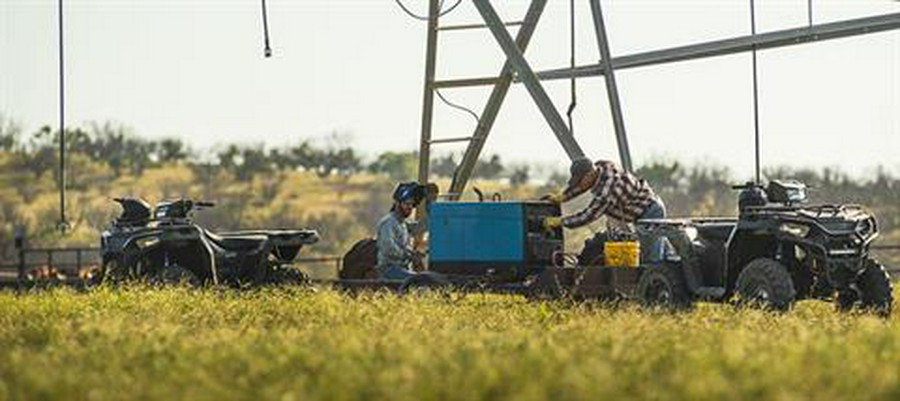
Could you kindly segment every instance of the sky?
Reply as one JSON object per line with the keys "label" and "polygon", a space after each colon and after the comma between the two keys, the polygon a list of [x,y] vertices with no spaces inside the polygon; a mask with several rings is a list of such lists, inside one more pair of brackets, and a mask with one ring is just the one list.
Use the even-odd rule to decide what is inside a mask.
{"label": "sky", "polygon": [[[384,150],[411,151],[419,146],[426,25],[403,14],[392,0],[268,0],[273,57],[264,59],[260,0],[64,0],[67,126],[109,121],[125,124],[144,137],[178,137],[200,150],[232,142],[286,146],[310,139],[324,143],[333,132],[371,157]],[[870,175],[880,166],[900,175],[900,30],[762,51],[758,54],[762,166],[833,167],[857,176]],[[727,166],[739,177],[749,177],[754,169],[751,55],[740,54],[622,71],[616,74],[633,160],[638,165],[659,159]],[[57,125],[57,16],[55,0],[0,0],[0,113],[20,123],[29,132],[43,125]],[[749,0],[608,0],[602,2],[613,56],[745,35],[750,31]],[[569,161],[523,86],[517,84],[509,93],[484,151],[498,154],[508,161],[565,169]],[[496,76],[505,57],[487,30],[440,32],[437,78]],[[589,157],[618,159],[603,78],[578,80],[574,134]],[[525,57],[536,71],[569,65],[569,1],[550,0]],[[888,0],[813,1],[813,21],[823,23],[900,11],[900,2]],[[757,32],[807,26],[807,0],[757,0]],[[599,58],[587,0],[576,3],[576,57],[579,64],[595,63]],[[475,125],[472,117],[435,101],[434,138],[470,136]],[[446,98],[480,112],[491,88],[442,90]],[[476,23],[480,18],[469,0],[441,20],[441,24]],[[543,83],[561,115],[570,102],[568,81]],[[522,18],[529,1],[494,1],[499,14],[508,21]],[[462,153],[465,144],[434,145],[436,153]],[[404,0],[416,12],[426,11],[426,0]]]}

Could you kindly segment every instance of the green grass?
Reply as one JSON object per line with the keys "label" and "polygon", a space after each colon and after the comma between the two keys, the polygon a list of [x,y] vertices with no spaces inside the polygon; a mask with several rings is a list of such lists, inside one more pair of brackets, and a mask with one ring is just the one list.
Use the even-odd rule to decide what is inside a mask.
{"label": "green grass", "polygon": [[713,400],[900,399],[900,312],[886,320],[864,315],[840,315],[826,302],[803,302],[786,315],[703,304],[690,313],[669,314],[626,307],[529,302],[519,297],[491,295],[399,297],[383,293],[352,297],[328,290],[312,291],[300,289],[245,292],[206,290],[133,288],[82,293],[62,289],[19,296],[9,292],[0,293],[0,399],[270,399],[274,400],[427,399],[557,399],[706,399]]}

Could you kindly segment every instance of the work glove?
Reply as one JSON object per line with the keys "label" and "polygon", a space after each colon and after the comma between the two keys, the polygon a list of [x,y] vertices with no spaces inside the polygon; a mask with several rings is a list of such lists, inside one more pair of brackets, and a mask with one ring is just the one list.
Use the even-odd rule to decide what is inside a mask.
{"label": "work glove", "polygon": [[552,216],[544,218],[542,225],[545,231],[551,231],[562,226],[562,218],[557,216]]}
{"label": "work glove", "polygon": [[563,199],[563,194],[560,192],[553,192],[545,195],[540,198],[540,200],[547,201],[557,205],[561,204]]}

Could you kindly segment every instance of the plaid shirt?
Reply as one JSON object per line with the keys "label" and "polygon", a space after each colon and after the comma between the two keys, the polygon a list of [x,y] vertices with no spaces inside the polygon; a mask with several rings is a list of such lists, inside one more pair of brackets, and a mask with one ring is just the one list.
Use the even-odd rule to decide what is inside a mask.
{"label": "plaid shirt", "polygon": [[594,184],[588,187],[575,186],[567,188],[563,194],[563,202],[570,200],[590,190],[594,193],[594,197],[590,203],[584,210],[563,218],[562,225],[568,228],[573,228],[585,225],[605,215],[626,222],[634,222],[640,217],[651,203],[655,200],[656,196],[647,181],[627,172],[611,162],[602,160],[594,163],[599,172]]}

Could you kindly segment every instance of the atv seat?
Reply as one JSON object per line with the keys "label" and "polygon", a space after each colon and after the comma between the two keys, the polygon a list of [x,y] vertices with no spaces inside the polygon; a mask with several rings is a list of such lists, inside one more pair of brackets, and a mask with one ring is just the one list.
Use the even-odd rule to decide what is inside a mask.
{"label": "atv seat", "polygon": [[268,237],[261,235],[232,236],[224,237],[208,231],[206,233],[207,237],[212,243],[221,248],[228,251],[251,252],[262,250],[268,241]]}
{"label": "atv seat", "polygon": [[705,222],[703,223],[699,223],[695,226],[698,231],[699,236],[710,241],[722,242],[727,241],[737,223],[731,222]]}

